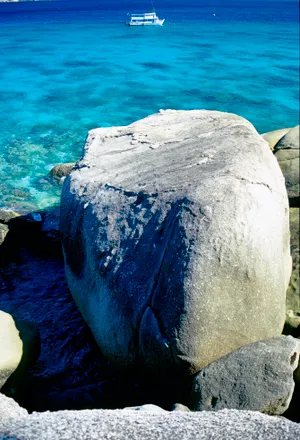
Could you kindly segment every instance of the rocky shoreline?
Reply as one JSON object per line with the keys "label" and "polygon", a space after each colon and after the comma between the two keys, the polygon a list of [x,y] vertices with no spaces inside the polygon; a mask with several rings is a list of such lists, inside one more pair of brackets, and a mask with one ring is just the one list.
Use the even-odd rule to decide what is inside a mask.
{"label": "rocky shoreline", "polygon": [[[79,161],[73,169],[72,164],[61,165],[52,171],[50,178],[63,182],[67,178],[63,188],[62,207],[19,216],[17,213],[0,212],[0,236],[2,243],[0,247],[0,309],[12,316],[23,343],[23,361],[16,360],[16,370],[12,367],[11,375],[1,389],[0,410],[4,415],[0,422],[0,432],[5,439],[9,436],[19,438],[93,438],[128,438],[129,429],[133,429],[131,438],[142,438],[142,433],[149,438],[160,435],[164,438],[175,438],[174,430],[184,438],[237,438],[242,425],[246,423],[245,439],[264,434],[266,438],[299,438],[300,432],[298,425],[284,418],[276,418],[274,414],[281,414],[293,421],[300,421],[297,406],[299,399],[298,363],[299,353],[298,339],[300,335],[299,276],[299,168],[297,172],[297,159],[299,165],[299,128],[282,130],[262,135],[268,143],[284,173],[289,198],[290,212],[291,250],[293,261],[292,274],[287,293],[287,312],[285,321],[284,334],[293,336],[279,336],[282,329],[280,306],[276,315],[274,305],[274,293],[262,316],[268,325],[268,332],[256,334],[247,341],[237,342],[236,336],[231,341],[232,346],[226,350],[226,328],[223,323],[221,328],[223,353],[218,346],[218,354],[211,358],[206,354],[205,360],[190,363],[197,374],[185,375],[185,362],[174,375],[177,366],[151,342],[160,338],[158,333],[152,335],[153,318],[148,319],[143,349],[139,348],[140,360],[144,349],[145,360],[137,368],[131,369],[121,358],[117,362],[109,351],[113,346],[113,341],[107,342],[112,330],[102,339],[76,292],[78,280],[74,283],[74,273],[80,272],[81,250],[86,247],[85,256],[90,252],[94,243],[104,243],[108,238],[90,235],[97,223],[82,222],[82,208],[75,206],[83,196],[83,205],[91,204],[96,211],[99,194],[101,203],[105,202],[105,210],[109,211],[112,206],[123,206],[119,214],[110,214],[116,223],[120,217],[131,219],[127,226],[123,224],[122,228],[132,228],[130,233],[126,231],[127,260],[129,245],[128,237],[139,237],[134,221],[141,218],[136,207],[131,215],[126,207],[124,196],[117,192],[118,201],[114,201],[111,191],[112,179],[116,179],[114,184],[127,188],[130,204],[135,203],[134,185],[139,185],[139,178],[149,182],[149,187],[143,186],[143,194],[158,193],[175,167],[177,183],[181,172],[173,161],[168,171],[162,166],[161,171],[156,167],[154,179],[146,156],[142,159],[146,165],[144,171],[141,163],[129,179],[128,170],[131,162],[137,164],[147,148],[159,164],[167,164],[170,159],[164,156],[162,145],[166,145],[170,151],[177,142],[181,148],[171,153],[183,166],[187,155],[192,164],[195,147],[193,139],[200,139],[203,145],[209,145],[210,150],[202,153],[198,172],[204,176],[207,171],[207,163],[213,163],[215,157],[222,157],[222,173],[216,177],[220,183],[220,175],[226,175],[226,160],[231,166],[235,161],[242,180],[248,179],[238,164],[239,153],[245,155],[245,148],[253,148],[253,155],[258,154],[259,136],[245,123],[247,133],[243,141],[243,118],[238,118],[239,136],[234,131],[235,117],[213,112],[197,114],[196,120],[190,112],[172,112],[162,114],[163,127],[170,127],[167,134],[155,128],[156,121],[160,118],[145,120],[140,129],[138,123],[128,128],[103,129],[99,138],[92,132],[85,148],[86,159]],[[135,242],[134,252],[140,252],[141,268],[133,272],[133,266],[124,265],[125,272],[121,275],[117,266],[109,266],[119,251],[112,251],[105,245],[97,257],[90,254],[88,261],[99,258],[101,252],[105,252],[104,266],[97,266],[102,279],[111,279],[108,270],[127,282],[123,286],[130,286],[131,291],[135,290],[133,279],[143,274],[142,267],[149,264],[155,272],[155,265],[159,258],[160,246],[156,236],[158,222],[151,233],[147,232],[147,240],[140,245]],[[177,244],[171,236],[166,234],[167,250],[173,247],[171,263],[164,263],[164,273],[174,266],[179,274],[186,238]],[[109,307],[115,310],[105,325],[100,327],[102,333],[108,328],[122,328],[122,339],[128,330],[115,319],[121,316],[116,303],[111,303]],[[115,248],[118,239],[112,225],[103,216],[107,236]],[[100,169],[96,168],[98,145],[93,147],[96,137],[105,145],[99,163]],[[144,217],[147,209],[151,208],[151,215],[155,215],[154,205],[149,199],[140,200]],[[76,422],[67,429],[69,417],[84,425],[82,437],[76,435]],[[179,285],[185,285],[186,275],[170,282],[171,270],[168,285],[172,286],[171,293]],[[89,285],[85,295],[91,295],[94,288],[89,274],[78,291]],[[213,347],[201,336],[202,352],[213,353]],[[179,222],[187,218],[185,213],[194,208],[185,202],[184,209],[179,211]],[[188,218],[187,231],[196,231],[197,222],[193,216]],[[234,151],[232,158],[226,159],[224,153],[227,141]],[[277,207],[277,227],[270,231],[269,249],[274,237],[274,231],[280,231]],[[80,188],[85,176],[91,175],[91,181],[83,192]],[[30,412],[39,411],[30,415],[9,401],[9,396]],[[272,155],[263,142],[259,147],[268,160]],[[91,424],[104,424],[101,431],[89,431]],[[214,185],[207,193],[222,200]],[[83,242],[74,228],[75,220],[81,232],[85,230]],[[183,274],[189,274],[193,267],[186,269],[191,262],[190,257],[186,261]],[[186,237],[186,231],[182,236],[182,222],[174,236]],[[201,212],[200,220],[209,217],[209,208]],[[169,301],[159,307],[168,315]],[[69,190],[69,174],[72,169],[73,189]],[[188,415],[178,409],[171,418],[170,412],[179,407],[188,411]],[[202,318],[201,326],[206,325],[212,334],[207,318]],[[261,167],[261,162],[253,162],[249,170]],[[273,254],[273,272],[276,266],[275,260],[279,255],[277,250]],[[247,352],[250,342],[254,342],[253,355]],[[151,281],[145,281],[146,272],[138,281],[151,285]],[[157,251],[152,252],[147,243],[155,243]],[[77,308],[73,296],[85,316],[85,322]],[[122,166],[126,173],[126,182],[122,184]],[[170,382],[165,378],[165,371],[172,372]],[[128,159],[119,152],[123,149],[128,149]],[[5,325],[1,325],[2,337],[6,340]],[[39,431],[34,432],[37,422],[46,435]],[[197,193],[196,180],[192,182],[193,193]],[[184,175],[184,183],[194,172],[189,168],[190,176]],[[69,195],[77,192],[75,199],[70,202]],[[204,285],[210,285],[212,277],[207,277]],[[60,437],[60,429],[64,429],[67,437]],[[227,188],[222,197],[227,197],[231,190]],[[216,144],[220,144],[220,152],[214,151]],[[64,257],[61,248],[61,232],[64,249]],[[70,414],[57,412],[62,410],[71,410]],[[139,407],[122,411],[117,408]],[[96,290],[102,289],[99,278]],[[159,407],[144,407],[145,404],[153,404]],[[130,156],[133,150],[137,151],[138,156]],[[157,374],[161,375],[162,380],[154,380]],[[74,234],[71,248],[68,240]],[[165,291],[163,284],[159,281],[161,291]],[[117,420],[116,424],[110,424],[113,417]],[[199,124],[199,132],[195,132],[195,125]],[[157,408],[161,408],[162,414],[156,414]],[[61,428],[58,419],[65,420]],[[160,218],[168,218],[167,209],[165,214]],[[263,349],[258,345],[263,338]],[[276,378],[272,386],[270,381],[272,377]],[[138,427],[136,431],[132,428],[131,423]],[[280,184],[273,193],[278,194]],[[254,411],[263,412],[270,415],[262,415]],[[160,426],[164,426],[164,433],[160,432]],[[207,274],[208,266],[201,271]],[[144,236],[139,225],[139,235]],[[143,252],[148,258],[143,262]],[[268,372],[265,376],[260,375],[262,371]],[[103,179],[96,184],[99,175]],[[156,189],[150,188],[155,181]],[[195,292],[194,286],[188,296]],[[257,364],[256,358],[260,359],[261,365]],[[125,139],[128,145],[120,144]],[[271,176],[266,185],[271,185],[271,180]],[[269,326],[274,319],[274,328]],[[110,186],[102,187],[106,181]],[[214,317],[214,328],[218,327]],[[196,234],[192,239],[194,247]],[[228,291],[223,282],[223,290]],[[186,427],[180,432],[183,423]],[[180,157],[183,150],[187,153]],[[180,403],[183,407],[173,406]],[[179,119],[188,116],[185,121]],[[177,307],[175,302],[171,310]],[[281,330],[275,330],[277,324]],[[190,350],[196,353],[190,344]],[[72,212],[67,208],[72,205]],[[179,251],[180,259],[175,254]],[[66,268],[68,285],[65,277]],[[278,273],[278,279],[283,276]]]}

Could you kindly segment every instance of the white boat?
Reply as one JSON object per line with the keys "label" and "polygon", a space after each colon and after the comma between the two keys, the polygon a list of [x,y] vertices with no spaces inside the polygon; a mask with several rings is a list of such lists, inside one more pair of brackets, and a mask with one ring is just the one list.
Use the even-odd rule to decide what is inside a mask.
{"label": "white boat", "polygon": [[150,12],[152,13],[135,14],[131,14],[130,17],[130,21],[126,23],[126,25],[131,26],[136,26],[155,25],[162,26],[165,20],[166,19],[159,19],[156,14],[156,12]]}

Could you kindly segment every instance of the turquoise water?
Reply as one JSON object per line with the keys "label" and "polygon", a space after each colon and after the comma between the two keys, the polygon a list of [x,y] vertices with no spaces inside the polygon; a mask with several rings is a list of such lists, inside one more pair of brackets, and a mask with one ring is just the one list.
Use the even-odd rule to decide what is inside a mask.
{"label": "turquoise water", "polygon": [[229,5],[225,7],[181,6],[178,1],[175,8],[167,4],[156,12],[166,20],[164,28],[129,28],[123,25],[129,6],[100,8],[95,5],[60,8],[35,4],[34,8],[18,4],[8,6],[0,5],[0,182],[0,207],[24,210],[43,208],[58,202],[60,187],[50,184],[44,179],[52,167],[59,163],[74,161],[79,158],[88,130],[96,127],[127,124],[162,109],[211,109],[236,113],[250,120],[259,132],[296,125],[299,119],[299,37],[297,4],[286,2],[284,9],[279,3],[245,4],[237,8]]}

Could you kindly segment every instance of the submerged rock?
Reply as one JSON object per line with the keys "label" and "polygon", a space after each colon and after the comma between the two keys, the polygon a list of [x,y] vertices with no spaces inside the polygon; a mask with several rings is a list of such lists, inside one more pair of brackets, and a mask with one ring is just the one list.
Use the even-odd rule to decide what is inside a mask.
{"label": "submerged rock", "polygon": [[191,396],[191,409],[195,411],[229,409],[234,409],[260,411],[272,415],[281,415],[288,409],[293,393],[295,384],[293,378],[293,372],[297,369],[299,361],[300,341],[290,336],[282,336],[250,344],[235,351],[209,365],[198,373],[194,378]]}
{"label": "submerged rock", "polygon": [[83,156],[64,183],[61,204],[61,228],[67,280],[73,296],[107,360],[120,369],[137,369],[146,373],[168,373],[155,376],[164,382],[174,375],[193,374],[210,363],[243,345],[281,334],[285,317],[285,294],[291,271],[291,261],[289,245],[288,202],[283,177],[277,162],[267,144],[248,121],[236,115],[209,111],[176,111],[168,110],[127,126],[92,130],[87,139]]}

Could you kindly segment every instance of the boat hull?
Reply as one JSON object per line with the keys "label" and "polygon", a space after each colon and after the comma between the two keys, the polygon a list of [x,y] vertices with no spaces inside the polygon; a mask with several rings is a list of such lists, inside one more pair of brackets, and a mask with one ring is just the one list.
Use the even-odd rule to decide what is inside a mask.
{"label": "boat hull", "polygon": [[125,24],[128,26],[162,26],[165,20],[166,19],[161,19],[163,20],[157,20],[156,22],[150,23],[133,23],[129,22]]}

